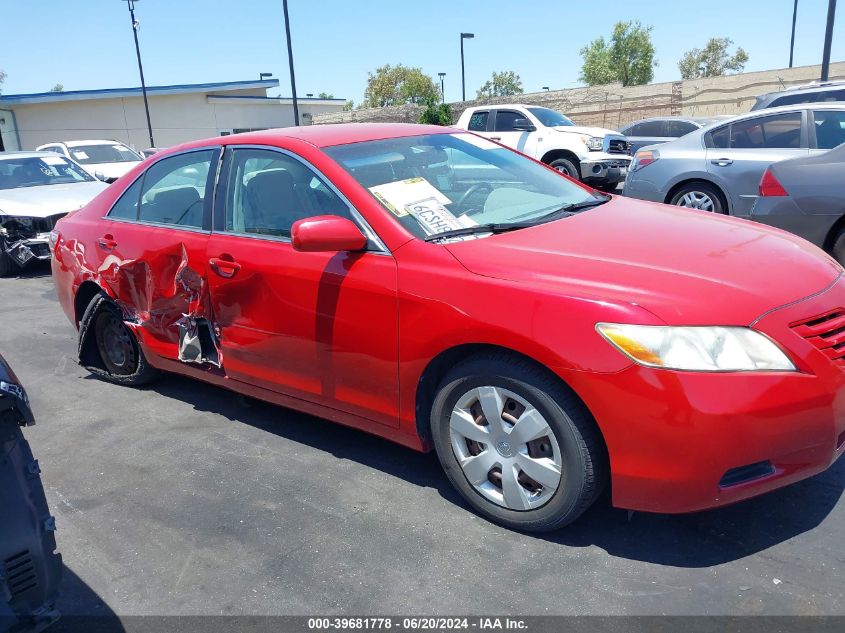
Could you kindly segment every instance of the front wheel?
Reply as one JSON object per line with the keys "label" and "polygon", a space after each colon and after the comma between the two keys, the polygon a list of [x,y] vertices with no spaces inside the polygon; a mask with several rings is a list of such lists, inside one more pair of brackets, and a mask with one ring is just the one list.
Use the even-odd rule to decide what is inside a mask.
{"label": "front wheel", "polygon": [[550,162],[549,166],[558,171],[577,180],[581,179],[580,171],[576,163],[569,159],[565,158],[559,158]]}
{"label": "front wheel", "polygon": [[510,528],[526,531],[551,531],[572,523],[591,505],[603,488],[607,478],[605,449],[596,425],[583,403],[554,377],[528,361],[502,354],[492,354],[474,357],[456,365],[442,381],[431,410],[431,428],[437,455],[449,480],[476,511],[491,520]]}

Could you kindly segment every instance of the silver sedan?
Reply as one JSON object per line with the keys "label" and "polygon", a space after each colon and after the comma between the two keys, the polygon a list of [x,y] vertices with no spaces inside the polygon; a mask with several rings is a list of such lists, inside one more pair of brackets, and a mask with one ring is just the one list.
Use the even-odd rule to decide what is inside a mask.
{"label": "silver sedan", "polygon": [[690,133],[672,142],[644,148],[636,153],[624,186],[624,195],[632,197],[743,217],[748,217],[757,195],[760,180],[766,168],[774,162],[821,153],[845,140],[845,103],[786,106],[748,113]]}
{"label": "silver sedan", "polygon": [[50,258],[49,235],[57,220],[69,212],[79,208],[109,186],[91,176],[71,159],[48,152],[2,152],[0,156],[0,277],[10,274],[37,260],[46,260]]}

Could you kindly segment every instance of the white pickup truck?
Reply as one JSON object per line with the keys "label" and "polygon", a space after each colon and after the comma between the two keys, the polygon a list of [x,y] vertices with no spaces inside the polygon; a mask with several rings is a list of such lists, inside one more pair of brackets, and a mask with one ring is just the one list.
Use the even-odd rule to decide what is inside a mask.
{"label": "white pickup truck", "polygon": [[559,171],[593,186],[604,188],[612,187],[624,180],[631,160],[628,141],[625,136],[607,129],[577,126],[567,117],[553,110],[543,107],[518,104],[498,104],[468,108],[461,115],[455,127],[475,133],[510,147],[551,166]]}

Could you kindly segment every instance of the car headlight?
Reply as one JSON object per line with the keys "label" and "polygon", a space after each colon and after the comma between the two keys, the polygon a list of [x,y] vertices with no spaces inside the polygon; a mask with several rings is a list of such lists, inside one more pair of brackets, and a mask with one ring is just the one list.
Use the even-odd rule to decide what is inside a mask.
{"label": "car headlight", "polygon": [[603,148],[603,137],[583,136],[582,135],[581,139],[585,144],[590,151],[601,151]]}
{"label": "car headlight", "polygon": [[680,327],[599,323],[596,327],[598,332],[617,349],[637,363],[645,366],[692,371],[795,371],[796,367],[773,341],[761,333],[746,327],[721,326],[707,327],[698,326]]}

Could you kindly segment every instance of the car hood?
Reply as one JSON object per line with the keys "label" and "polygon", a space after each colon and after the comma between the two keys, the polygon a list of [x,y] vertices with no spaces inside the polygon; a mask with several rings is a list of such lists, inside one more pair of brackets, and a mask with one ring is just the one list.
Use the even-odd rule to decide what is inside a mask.
{"label": "car hood", "polygon": [[108,179],[117,179],[129,171],[142,161],[128,161],[126,162],[92,163],[88,163],[82,166],[89,174],[93,175],[98,172],[102,174]]}
{"label": "car hood", "polygon": [[559,132],[572,133],[600,137],[604,137],[608,135],[618,137],[625,137],[621,133],[607,129],[595,127],[571,126],[556,126],[551,129]]}
{"label": "car hood", "polygon": [[93,181],[30,187],[24,187],[0,190],[0,215],[7,215],[33,217],[46,217],[75,210],[83,206],[109,185],[98,181]]}
{"label": "car hood", "polygon": [[815,246],[796,236],[751,222],[676,207],[615,197],[610,202],[574,216],[534,227],[446,245],[461,264],[475,274],[533,285],[558,294],[639,305],[671,325],[748,325],[765,312],[817,292],[829,286],[843,271],[839,265]]}

